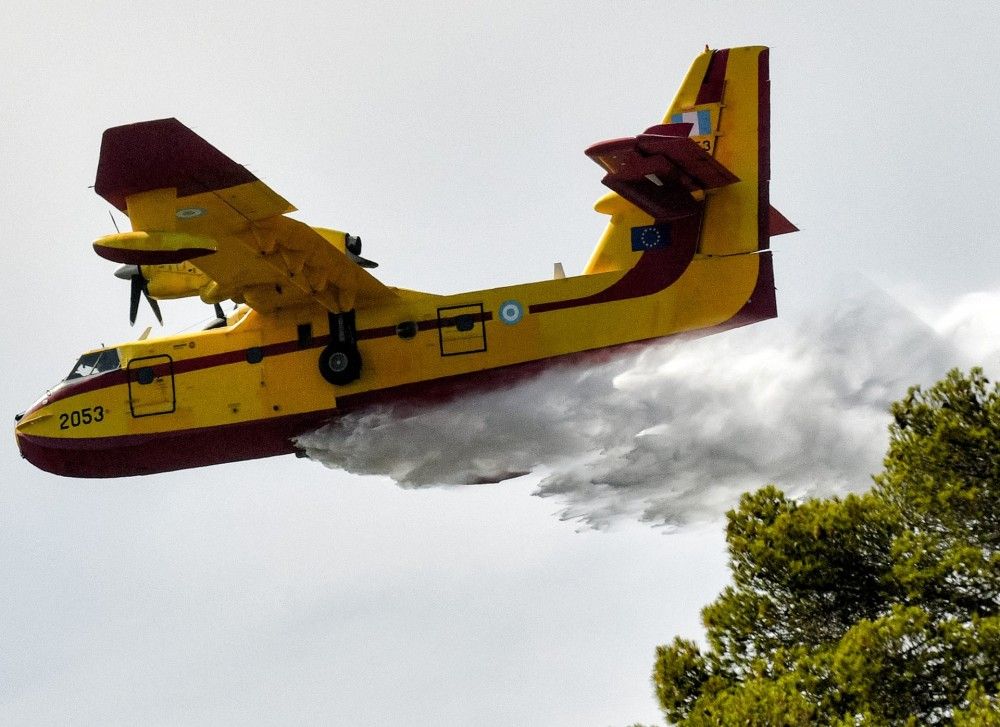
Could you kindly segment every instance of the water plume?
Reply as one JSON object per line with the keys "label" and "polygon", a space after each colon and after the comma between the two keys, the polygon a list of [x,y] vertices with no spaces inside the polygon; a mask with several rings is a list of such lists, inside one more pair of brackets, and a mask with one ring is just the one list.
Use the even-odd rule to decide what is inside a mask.
{"label": "water plume", "polygon": [[328,466],[355,473],[385,475],[406,488],[491,482],[530,472],[539,478],[535,494],[557,501],[561,516],[598,529],[626,517],[668,526],[717,516],[734,505],[741,493],[772,482],[794,496],[821,496],[868,488],[887,446],[888,406],[914,383],[931,384],[951,367],[971,363],[957,344],[979,340],[970,331],[983,330],[984,300],[962,300],[938,317],[937,330],[883,294],[871,294],[841,303],[816,318],[796,325],[780,319],[706,338],[663,343],[595,365],[558,365],[531,379],[506,388],[468,395],[434,406],[401,408],[381,407],[350,414],[298,440],[309,456]]}

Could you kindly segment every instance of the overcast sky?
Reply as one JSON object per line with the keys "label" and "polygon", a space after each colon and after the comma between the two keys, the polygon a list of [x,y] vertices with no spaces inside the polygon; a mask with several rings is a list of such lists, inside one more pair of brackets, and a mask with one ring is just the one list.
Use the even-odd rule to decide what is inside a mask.
{"label": "overcast sky", "polygon": [[[991,307],[1000,284],[1000,247],[996,243],[1000,56],[993,3],[506,2],[355,3],[39,2],[7,8],[0,34],[0,142],[6,259],[2,408],[10,419],[66,373],[81,350],[132,338],[153,320],[145,309],[134,331],[127,323],[128,289],[89,245],[112,228],[107,204],[91,191],[102,130],[120,124],[175,115],[298,206],[298,219],[360,234],[386,283],[441,293],[549,277],[555,260],[579,274],[606,221],[590,207],[603,192],[600,169],[582,154],[593,141],[633,134],[660,120],[692,58],[705,46],[771,45],[773,203],[803,230],[774,241],[781,321],[762,324],[747,347],[822,313],[848,294],[879,287],[925,318]],[[127,480],[75,481],[49,476],[21,461],[10,435],[3,440],[0,514],[0,724],[111,724],[621,725],[661,720],[648,683],[654,647],[677,634],[699,637],[698,612],[727,582],[720,520],[668,532],[625,516],[602,532],[560,517],[568,503],[534,496],[541,474],[497,486],[402,489],[384,477],[351,475],[290,457]],[[902,355],[890,398],[935,370]],[[171,331],[211,313],[195,304],[163,306]]]}

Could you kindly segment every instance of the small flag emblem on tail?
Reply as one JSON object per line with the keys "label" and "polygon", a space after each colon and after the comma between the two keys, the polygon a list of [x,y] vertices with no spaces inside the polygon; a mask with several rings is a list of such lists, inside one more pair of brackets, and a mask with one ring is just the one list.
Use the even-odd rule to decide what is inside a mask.
{"label": "small flag emblem on tail", "polygon": [[702,110],[680,113],[671,116],[671,123],[691,123],[692,127],[690,135],[693,136],[709,135],[712,131],[711,124],[711,112],[707,109]]}
{"label": "small flag emblem on tail", "polygon": [[632,251],[637,252],[641,252],[666,248],[670,242],[670,225],[651,225],[631,228],[631,241]]}

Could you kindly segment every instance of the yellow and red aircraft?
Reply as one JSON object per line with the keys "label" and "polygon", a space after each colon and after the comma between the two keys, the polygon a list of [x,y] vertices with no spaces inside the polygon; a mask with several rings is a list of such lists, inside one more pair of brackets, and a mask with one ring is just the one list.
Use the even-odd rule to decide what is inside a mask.
{"label": "yellow and red aircraft", "polygon": [[[17,418],[16,437],[23,456],[43,470],[66,476],[114,478],[292,453],[293,439],[350,410],[380,402],[447,395],[476,386],[501,385],[556,360],[683,333],[707,334],[776,316],[770,237],[796,228],[769,205],[769,89],[766,47],[707,50],[696,58],[662,122],[639,135],[595,144],[585,152],[607,172],[602,182],[612,190],[594,206],[611,219],[582,275],[519,285],[444,296],[385,286],[369,273],[356,236],[308,225],[285,216],[295,208],[243,168],[173,118],[110,128],[103,135],[95,190],[130,218],[133,231],[105,236],[93,243],[97,254],[124,265],[116,274],[132,280],[132,319],[141,293],[154,300],[197,295],[221,314],[206,331],[133,341],[83,354],[67,378]],[[240,304],[233,314],[223,317],[218,304],[229,299]]]}

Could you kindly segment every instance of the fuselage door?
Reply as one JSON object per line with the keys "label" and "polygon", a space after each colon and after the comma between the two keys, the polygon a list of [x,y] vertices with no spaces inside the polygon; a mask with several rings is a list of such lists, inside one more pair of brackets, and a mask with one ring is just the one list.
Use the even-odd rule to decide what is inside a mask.
{"label": "fuselage door", "polygon": [[438,325],[441,356],[447,356],[483,352],[487,350],[483,305],[476,304],[438,308]]}
{"label": "fuselage door", "polygon": [[132,416],[137,418],[152,415],[173,413],[176,409],[176,396],[172,360],[169,355],[156,355],[129,360],[127,369],[130,406]]}

